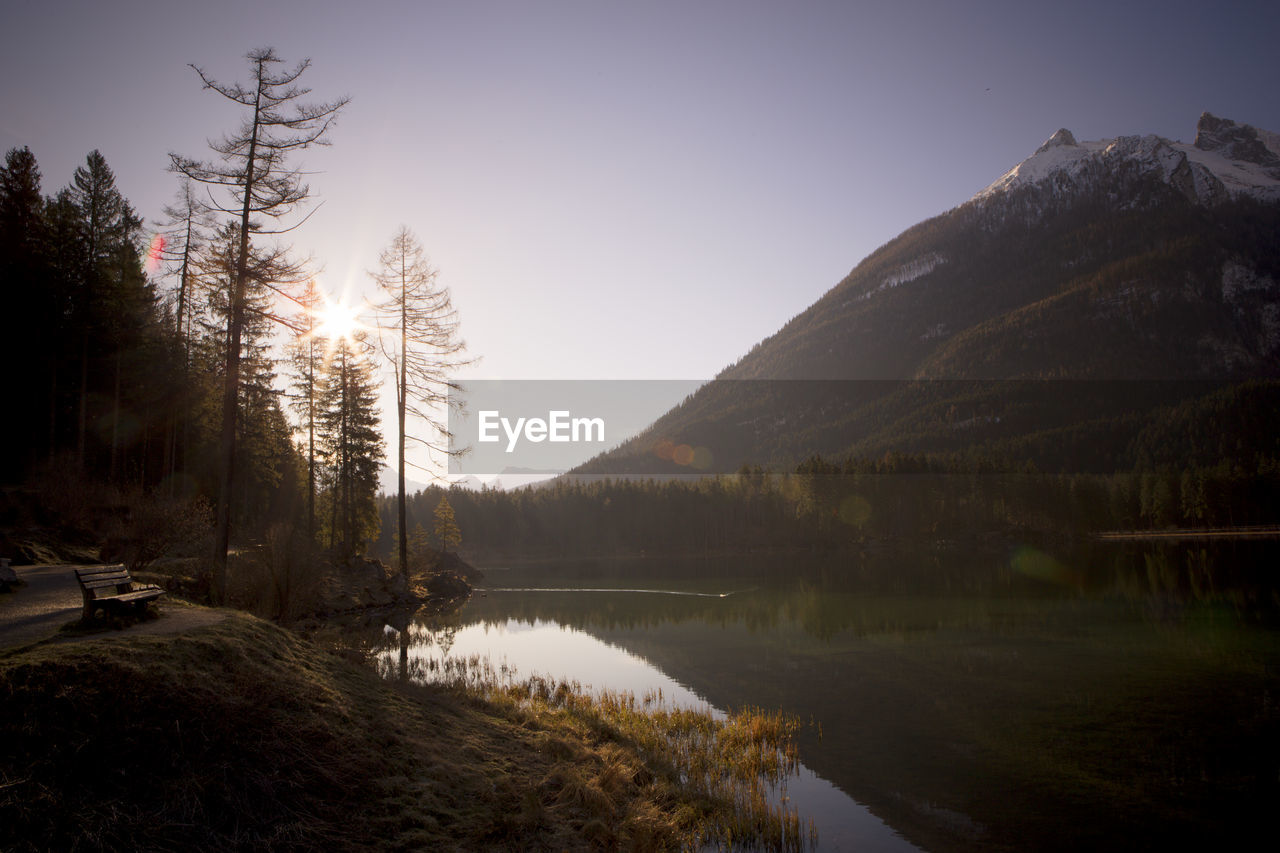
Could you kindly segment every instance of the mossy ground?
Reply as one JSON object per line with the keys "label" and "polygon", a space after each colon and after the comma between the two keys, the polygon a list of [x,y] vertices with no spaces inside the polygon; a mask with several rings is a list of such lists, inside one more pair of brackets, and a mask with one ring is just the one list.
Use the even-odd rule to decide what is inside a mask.
{"label": "mossy ground", "polygon": [[0,848],[7,850],[84,849],[282,850],[677,849],[714,830],[764,842],[767,829],[752,829],[723,789],[688,784],[669,756],[651,748],[661,737],[638,734],[640,714],[634,708],[622,715],[595,708],[583,698],[533,692],[484,695],[476,691],[387,683],[362,664],[331,654],[270,623],[235,613],[214,626],[171,637],[109,633],[0,655],[0,830]]}

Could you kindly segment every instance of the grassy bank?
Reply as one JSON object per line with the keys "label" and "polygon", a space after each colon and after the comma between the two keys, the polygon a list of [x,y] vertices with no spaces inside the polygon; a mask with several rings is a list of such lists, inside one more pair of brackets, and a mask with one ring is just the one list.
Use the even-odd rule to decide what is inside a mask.
{"label": "grassy bank", "polygon": [[[107,635],[45,645],[0,657],[0,844],[2,849],[348,849],[674,849],[708,836],[767,846],[796,845],[795,821],[780,820],[759,798],[760,786],[711,784],[718,771],[692,776],[689,767],[719,766],[718,747],[761,757],[786,744],[789,724],[760,715],[723,728],[708,721],[649,714],[635,703],[597,704],[561,691],[519,689],[498,693],[387,684],[364,665],[335,656],[267,622],[236,613],[215,626],[172,637]],[[697,732],[670,750],[663,732]],[[739,767],[753,773],[761,767],[744,760]]]}

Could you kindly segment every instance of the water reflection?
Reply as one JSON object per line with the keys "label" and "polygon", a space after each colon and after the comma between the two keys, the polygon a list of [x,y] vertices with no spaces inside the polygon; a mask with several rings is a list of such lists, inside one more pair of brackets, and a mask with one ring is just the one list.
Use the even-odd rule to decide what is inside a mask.
{"label": "water reflection", "polygon": [[[708,711],[714,718],[724,719],[725,712],[639,655],[559,621],[485,618],[469,623],[465,610],[459,621],[414,624],[401,631],[388,630],[388,639],[393,635],[399,652],[389,649],[374,660],[384,677],[407,678],[426,682],[491,681],[511,683],[537,675],[553,681],[575,682],[588,691],[628,692],[638,697],[657,696],[657,704]],[[789,780],[783,795],[817,826],[820,850],[912,851],[916,849],[841,790],[806,767],[801,767],[799,776]],[[493,600],[535,591],[509,591],[505,594],[490,590]],[[639,594],[635,589],[608,593],[618,599]],[[572,590],[555,590],[553,594],[572,597]],[[587,594],[602,594],[603,590],[592,590]]]}
{"label": "water reflection", "polygon": [[575,628],[550,620],[482,620],[464,625],[430,626],[422,623],[397,634],[396,641],[407,654],[409,670],[405,673],[403,653],[393,674],[384,655],[380,667],[384,673],[426,681],[447,681],[451,675],[478,665],[506,684],[537,676],[557,681],[576,682],[589,692],[629,692],[637,696],[657,694],[665,705],[711,711],[721,718],[723,713],[710,707],[703,697],[663,673],[641,657]]}
{"label": "water reflection", "polygon": [[1280,788],[1280,646],[1273,623],[1275,543],[1225,547],[1027,548],[983,555],[937,551],[816,559],[632,560],[516,567],[488,573],[493,588],[473,598],[460,613],[381,638],[385,668],[419,678],[431,667],[478,655],[521,672],[564,676],[597,687],[647,691],[724,709],[753,705],[787,710],[814,725],[800,735],[801,757],[827,788],[792,790],[803,812],[821,811],[824,849],[862,838],[847,793],[922,848],[945,850],[987,845],[1017,849],[1121,849],[1230,843],[1259,828]]}

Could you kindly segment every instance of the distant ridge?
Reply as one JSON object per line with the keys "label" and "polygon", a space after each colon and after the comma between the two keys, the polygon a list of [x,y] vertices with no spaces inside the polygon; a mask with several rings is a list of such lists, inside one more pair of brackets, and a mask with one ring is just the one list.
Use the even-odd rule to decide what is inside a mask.
{"label": "distant ridge", "polygon": [[[396,496],[399,492],[398,483],[398,471],[384,464],[379,471],[379,494]],[[411,495],[428,487],[427,485],[411,479],[406,476],[406,492]]]}

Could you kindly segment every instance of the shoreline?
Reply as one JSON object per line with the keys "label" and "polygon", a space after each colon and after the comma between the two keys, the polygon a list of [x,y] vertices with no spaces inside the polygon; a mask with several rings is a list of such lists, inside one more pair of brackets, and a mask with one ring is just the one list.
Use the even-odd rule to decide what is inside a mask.
{"label": "shoreline", "polygon": [[[8,697],[0,734],[9,754],[0,803],[8,818],[0,828],[0,847],[18,851],[91,846],[217,850],[246,846],[315,849],[578,849],[596,846],[671,849],[715,834],[717,826],[737,837],[751,824],[723,789],[686,784],[681,769],[653,747],[664,739],[661,718],[593,702],[551,684],[521,695],[512,691],[491,693],[393,682],[286,629],[247,614],[231,611],[215,624],[164,637],[107,632],[64,643],[42,643],[0,658],[0,694]],[[121,776],[146,780],[143,785],[120,785]]]}

